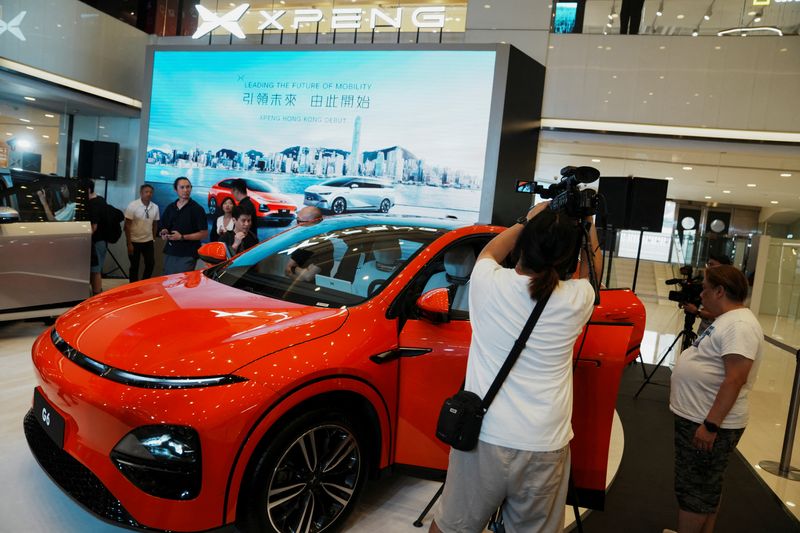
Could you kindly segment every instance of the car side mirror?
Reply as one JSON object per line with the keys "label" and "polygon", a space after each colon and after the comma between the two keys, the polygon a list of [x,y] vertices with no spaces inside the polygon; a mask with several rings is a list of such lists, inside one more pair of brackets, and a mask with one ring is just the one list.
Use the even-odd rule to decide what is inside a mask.
{"label": "car side mirror", "polygon": [[7,223],[19,222],[20,217],[18,212],[12,208],[3,206],[0,206],[0,224]]}
{"label": "car side mirror", "polygon": [[210,242],[200,247],[198,251],[199,257],[205,262],[211,265],[215,265],[225,261],[228,259],[228,253],[225,244],[221,242]]}
{"label": "car side mirror", "polygon": [[449,292],[448,288],[437,288],[426,292],[421,295],[416,302],[417,307],[422,311],[425,317],[438,322],[445,322],[449,321],[449,313],[450,309]]}

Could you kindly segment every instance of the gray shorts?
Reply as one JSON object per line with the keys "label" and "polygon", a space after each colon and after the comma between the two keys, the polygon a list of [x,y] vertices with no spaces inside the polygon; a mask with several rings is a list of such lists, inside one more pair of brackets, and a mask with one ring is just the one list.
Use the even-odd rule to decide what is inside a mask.
{"label": "gray shorts", "polygon": [[546,452],[533,452],[502,447],[479,441],[478,446],[470,452],[451,450],[446,480],[440,504],[435,515],[436,525],[445,533],[477,533],[483,531],[490,517],[503,502],[503,519],[507,533],[553,533],[563,531],[570,465],[568,445],[559,450]]}

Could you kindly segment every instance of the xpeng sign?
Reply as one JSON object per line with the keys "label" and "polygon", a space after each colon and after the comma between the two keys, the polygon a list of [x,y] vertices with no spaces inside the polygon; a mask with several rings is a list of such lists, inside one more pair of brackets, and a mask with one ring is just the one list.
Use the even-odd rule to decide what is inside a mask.
{"label": "xpeng sign", "polygon": [[[398,7],[393,9],[333,8],[329,12],[331,30],[358,30],[365,23],[370,30],[381,27],[401,28],[405,8]],[[313,8],[294,10],[290,12],[286,10],[258,10],[263,19],[257,27],[258,32],[270,29],[279,30],[289,29],[298,30],[302,25],[321,23],[327,14],[320,9]],[[242,4],[233,8],[225,14],[216,14],[199,4],[195,6],[203,22],[192,37],[198,39],[221,27],[239,38],[244,38],[244,34],[238,22],[249,9],[249,4]],[[425,6],[413,9],[410,14],[411,23],[416,29],[442,29],[445,24],[445,6]]]}

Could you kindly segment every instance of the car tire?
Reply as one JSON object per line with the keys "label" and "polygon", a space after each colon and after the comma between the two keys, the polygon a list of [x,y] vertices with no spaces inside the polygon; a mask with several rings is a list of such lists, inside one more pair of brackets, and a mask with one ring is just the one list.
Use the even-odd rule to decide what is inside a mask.
{"label": "car tire", "polygon": [[386,198],[381,201],[379,208],[380,213],[388,213],[391,207],[391,201]]}
{"label": "car tire", "polygon": [[242,499],[237,526],[245,533],[267,532],[274,533],[292,533],[300,531],[325,532],[331,533],[340,529],[354,508],[367,476],[369,455],[365,447],[367,440],[360,426],[346,414],[329,408],[307,413],[291,421],[275,435],[269,435],[267,445],[259,450],[251,476],[244,481],[240,493]]}
{"label": "car tire", "polygon": [[331,204],[331,210],[333,214],[342,214],[346,212],[347,208],[347,203],[345,199],[341,197],[336,197]]}
{"label": "car tire", "polygon": [[216,199],[212,197],[213,198],[209,198],[208,204],[208,208],[209,214],[214,215],[216,215],[217,207],[217,203]]}

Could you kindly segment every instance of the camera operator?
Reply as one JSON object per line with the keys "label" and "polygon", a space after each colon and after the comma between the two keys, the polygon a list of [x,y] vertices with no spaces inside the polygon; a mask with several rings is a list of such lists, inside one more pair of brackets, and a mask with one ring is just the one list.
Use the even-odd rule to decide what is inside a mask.
{"label": "camera operator", "polygon": [[747,281],[743,273],[729,264],[706,269],[701,294],[702,304],[715,320],[695,342],[678,357],[671,379],[670,410],[674,413],[675,491],[679,506],[678,529],[679,533],[713,532],[721,494],[723,478],[730,454],[734,451],[748,421],[748,395],[754,383],[762,352],[763,332],[757,319],[744,304],[748,291]]}
{"label": "camera operator", "polygon": [[[549,295],[547,305],[517,360],[484,417],[477,446],[471,451],[452,450],[442,500],[429,532],[474,533],[482,531],[493,513],[504,501],[502,513],[505,527],[509,533],[558,532],[563,531],[564,511],[570,467],[569,444],[572,437],[572,357],[575,340],[591,314],[595,290],[588,281],[589,268],[585,250],[582,251],[579,278],[564,280],[575,262],[582,231],[576,218],[548,208],[549,201],[540,204],[487,244],[478,257],[471,275],[469,306],[471,310],[472,334],[465,385],[465,389],[484,397],[538,300]],[[596,257],[595,265],[601,265],[594,225],[589,228],[591,250]],[[519,260],[513,269],[500,266],[512,252],[518,252]]]}
{"label": "camera operator", "polygon": [[[714,320],[715,316],[708,310],[701,306],[699,307],[691,303],[687,303],[682,306],[687,313],[700,317],[700,322],[697,333],[698,336],[702,335],[703,333]],[[731,265],[730,259],[726,256],[712,254],[710,254],[706,265],[707,268],[713,268],[722,265]]]}

